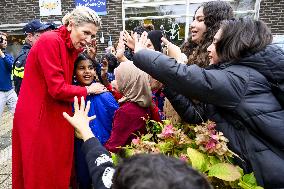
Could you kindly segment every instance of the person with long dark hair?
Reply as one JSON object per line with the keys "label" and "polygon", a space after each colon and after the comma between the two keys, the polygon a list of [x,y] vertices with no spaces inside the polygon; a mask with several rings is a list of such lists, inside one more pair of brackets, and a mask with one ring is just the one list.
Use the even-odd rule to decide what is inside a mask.
{"label": "person with long dark hair", "polygon": [[[189,99],[196,99],[205,105],[203,117],[217,122],[217,129],[223,132],[225,136],[229,139],[229,148],[241,157],[235,158],[237,163],[243,168],[245,173],[254,172],[257,180],[258,184],[266,188],[279,188],[283,187],[284,183],[282,178],[284,174],[284,144],[283,140],[284,134],[284,111],[280,103],[273,93],[271,83],[271,81],[283,86],[284,74],[284,52],[277,46],[271,45],[272,39],[272,34],[264,22],[247,19],[223,21],[221,27],[214,37],[213,43],[208,47],[209,57],[212,66],[206,69],[202,68],[197,65],[189,65],[180,64],[163,54],[143,49],[147,39],[147,34],[143,34],[139,41],[136,37],[134,60],[135,65],[156,79],[165,84]],[[184,114],[184,116],[192,116],[189,114]]]}

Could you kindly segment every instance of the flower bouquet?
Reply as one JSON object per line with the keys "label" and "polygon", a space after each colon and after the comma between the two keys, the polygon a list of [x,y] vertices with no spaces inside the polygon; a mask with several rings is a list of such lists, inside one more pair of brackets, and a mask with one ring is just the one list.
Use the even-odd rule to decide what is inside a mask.
{"label": "flower bouquet", "polygon": [[[222,133],[215,130],[216,125],[214,122],[210,121],[195,126],[186,124],[184,125],[181,124],[173,125],[167,120],[163,120],[162,123],[151,120],[146,120],[147,134],[137,136],[137,138],[133,139],[131,145],[124,147],[124,155],[126,158],[138,153],[161,153],[178,158],[186,162],[190,165],[204,174],[215,188],[233,188],[256,189],[261,189],[262,187],[257,186],[256,180],[253,173],[244,175],[243,170],[233,163],[233,158],[241,158],[237,155],[227,148],[228,139]],[[113,159],[116,163],[120,157],[113,153]]]}

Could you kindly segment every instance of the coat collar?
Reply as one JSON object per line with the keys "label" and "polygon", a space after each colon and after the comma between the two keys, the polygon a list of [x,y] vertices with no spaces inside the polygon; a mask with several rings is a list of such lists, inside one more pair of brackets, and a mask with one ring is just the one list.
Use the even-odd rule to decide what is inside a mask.
{"label": "coat collar", "polygon": [[59,27],[58,30],[58,31],[63,39],[68,49],[71,51],[79,53],[82,52],[82,49],[75,49],[75,48],[72,43],[71,36],[70,38],[70,33],[67,29],[66,26],[62,25],[64,26]]}

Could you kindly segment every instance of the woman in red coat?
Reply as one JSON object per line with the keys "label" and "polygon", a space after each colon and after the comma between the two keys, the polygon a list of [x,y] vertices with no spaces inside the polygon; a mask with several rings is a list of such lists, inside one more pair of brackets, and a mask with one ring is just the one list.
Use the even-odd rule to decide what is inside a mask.
{"label": "woman in red coat", "polygon": [[71,106],[74,96],[85,96],[89,93],[104,92],[103,86],[99,85],[92,85],[87,88],[78,86],[71,85],[74,65],[74,62],[78,55],[86,46],[90,44],[97,31],[100,26],[100,19],[95,12],[88,8],[84,7],[78,7],[68,14],[63,19],[63,25],[57,30],[44,33],[30,51],[27,59],[27,63],[25,69],[25,76],[21,88],[14,118],[12,137],[12,185],[13,189],[68,189],[71,173],[73,158],[74,129],[69,124],[62,116],[62,112],[66,111],[71,113]]}

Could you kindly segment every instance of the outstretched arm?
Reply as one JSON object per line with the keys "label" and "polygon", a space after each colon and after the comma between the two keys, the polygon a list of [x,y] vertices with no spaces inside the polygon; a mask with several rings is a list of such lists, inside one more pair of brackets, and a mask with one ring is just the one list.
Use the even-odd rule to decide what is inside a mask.
{"label": "outstretched arm", "polygon": [[73,126],[78,134],[82,136],[83,140],[85,141],[83,145],[82,149],[86,156],[86,160],[91,177],[94,188],[102,189],[111,188],[113,174],[115,170],[113,167],[113,163],[111,157],[109,153],[94,136],[89,126],[90,121],[96,116],[88,117],[88,113],[90,108],[90,102],[88,101],[85,108],[85,102],[84,97],[81,97],[81,105],[79,106],[77,97],[74,97],[74,108],[75,112],[73,118],[65,112],[63,114],[64,118]]}

